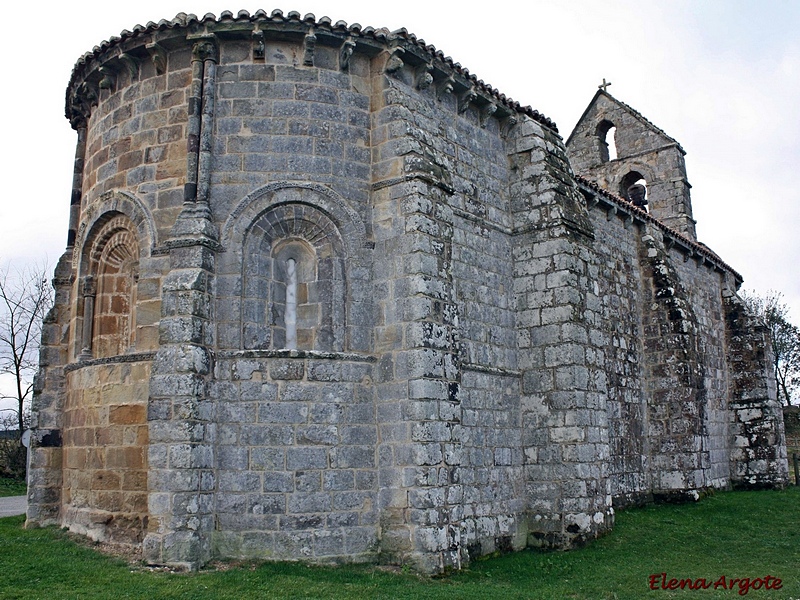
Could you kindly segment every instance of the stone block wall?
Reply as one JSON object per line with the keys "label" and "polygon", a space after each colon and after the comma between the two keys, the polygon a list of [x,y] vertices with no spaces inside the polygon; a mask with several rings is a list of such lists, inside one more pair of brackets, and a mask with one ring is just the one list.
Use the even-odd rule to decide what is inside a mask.
{"label": "stone block wall", "polygon": [[[769,335],[765,325],[748,314],[742,301],[734,294],[726,294],[724,304],[728,341],[730,349],[729,360],[732,367],[732,392],[730,402],[731,425],[730,430],[733,437],[733,446],[729,455],[731,484],[738,488],[766,488],[785,485],[788,479],[787,452],[782,410],[776,394]],[[757,365],[761,368],[747,368],[747,364]]]}
{"label": "stone block wall", "polygon": [[63,413],[63,475],[62,512],[72,530],[97,540],[141,545],[147,521],[147,479],[148,475],[147,452],[148,443],[147,406],[150,366],[148,362],[101,364],[67,372],[67,393]]}
{"label": "stone block wall", "polygon": [[210,399],[217,405],[216,488],[216,525],[212,540],[214,555],[293,560],[299,554],[318,559],[373,560],[377,559],[378,473],[375,460],[377,439],[374,390],[370,384],[375,364],[360,356],[327,356],[308,352],[280,352],[266,353],[255,351],[230,355],[217,361]]}
{"label": "stone block wall", "polygon": [[597,264],[591,267],[592,283],[601,302],[600,312],[602,321],[597,335],[605,366],[610,464],[609,469],[610,492],[616,507],[647,500],[652,489],[652,473],[648,458],[651,451],[648,439],[649,412],[647,403],[643,335],[643,310],[646,302],[639,248],[641,241],[641,230],[610,209],[597,207],[589,211],[595,231],[594,247],[597,254]]}
{"label": "stone block wall", "polygon": [[[306,559],[318,562],[379,561],[435,572],[460,567],[479,555],[531,546],[565,548],[588,542],[613,527],[614,506],[731,485],[738,475],[750,484],[782,485],[786,452],[767,450],[781,443],[778,420],[739,407],[733,426],[730,411],[745,399],[767,415],[771,401],[766,354],[747,351],[753,323],[734,321],[727,303],[738,281],[734,271],[691,239],[658,221],[658,210],[679,211],[655,200],[650,214],[578,177],[553,122],[500,94],[412,35],[260,12],[201,19],[181,14],[168,26],[152,24],[106,44],[78,62],[70,84],[68,115],[78,134],[69,244],[57,270],[57,303],[46,324],[36,398],[28,519],[31,524],[57,523],[107,541],[139,544],[150,562],[195,568],[214,558]],[[631,148],[662,152],[651,126]],[[673,224],[689,235],[690,206]],[[755,372],[748,388],[737,377]]]}
{"label": "stone block wall", "polygon": [[[689,185],[684,158],[685,152],[679,143],[649,121],[634,109],[601,90],[595,95],[567,141],[573,167],[577,173],[595,181],[604,189],[627,200],[630,186],[643,179],[646,187],[647,210],[661,222],[696,241],[695,223],[693,219]],[[611,145],[616,147],[616,157],[612,158],[608,152]]]}

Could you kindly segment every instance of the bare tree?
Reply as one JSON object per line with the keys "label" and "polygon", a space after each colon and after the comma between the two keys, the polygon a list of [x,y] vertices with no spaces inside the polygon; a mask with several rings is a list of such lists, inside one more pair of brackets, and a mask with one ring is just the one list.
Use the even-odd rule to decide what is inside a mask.
{"label": "bare tree", "polygon": [[770,291],[762,297],[754,292],[745,292],[741,294],[743,300],[754,314],[762,318],[770,331],[773,351],[774,369],[777,383],[779,400],[787,406],[791,405],[792,398],[800,388],[800,328],[789,322],[789,308],[783,300],[782,293],[774,291]]}
{"label": "bare tree", "polygon": [[0,388],[0,400],[14,400],[16,407],[2,411],[15,413],[15,419],[19,437],[24,430],[26,410],[33,388],[33,379],[38,367],[38,354],[43,319],[52,304],[52,289],[46,276],[47,269],[45,265],[17,269],[11,272],[7,266],[0,271],[0,374],[13,382]]}

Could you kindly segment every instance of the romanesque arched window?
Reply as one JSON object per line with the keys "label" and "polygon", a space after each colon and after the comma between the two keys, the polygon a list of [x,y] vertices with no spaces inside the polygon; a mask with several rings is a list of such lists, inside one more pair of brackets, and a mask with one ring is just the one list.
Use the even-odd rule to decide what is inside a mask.
{"label": "romanesque arched window", "polygon": [[134,348],[136,333],[136,312],[139,258],[139,246],[133,225],[129,218],[123,215],[116,215],[105,223],[99,230],[92,243],[88,271],[84,284],[84,318],[82,352],[83,357],[103,358],[123,354]]}
{"label": "romanesque arched window", "polygon": [[315,207],[298,203],[275,206],[259,217],[247,234],[243,257],[242,332],[245,349],[288,349],[330,351],[344,350],[345,314],[344,304],[345,290],[343,246],[336,226],[327,215]]}
{"label": "romanesque arched window", "polygon": [[645,209],[648,203],[647,192],[647,182],[643,175],[639,172],[634,170],[626,174],[620,182],[619,193],[622,197],[640,208]]}
{"label": "romanesque arched window", "polygon": [[616,127],[610,120],[603,120],[597,125],[596,133],[598,138],[600,155],[601,162],[606,162],[617,159],[617,153],[615,137],[616,133]]}

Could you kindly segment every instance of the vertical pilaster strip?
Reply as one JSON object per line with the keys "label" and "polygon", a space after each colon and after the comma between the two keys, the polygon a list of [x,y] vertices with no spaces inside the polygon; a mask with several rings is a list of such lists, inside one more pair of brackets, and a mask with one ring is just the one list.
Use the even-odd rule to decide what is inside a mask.
{"label": "vertical pilaster strip", "polygon": [[[417,179],[406,184],[408,192],[401,204],[410,243],[404,250],[402,270],[408,284],[404,301],[405,355],[404,360],[408,381],[409,420],[411,427],[410,445],[412,464],[404,469],[404,485],[409,487],[409,523],[413,529],[413,563],[423,572],[440,572],[449,568],[460,568],[461,550],[460,529],[456,523],[460,520],[460,508],[453,492],[459,485],[454,471],[462,462],[462,437],[466,434],[461,426],[459,337],[458,332],[458,313],[452,274],[453,214],[446,201],[445,192],[434,184]],[[406,157],[406,174],[414,176],[419,157]]]}
{"label": "vertical pilaster strip", "polygon": [[557,135],[526,118],[512,132],[510,159],[517,176],[510,189],[515,237],[513,251],[519,351],[518,364],[522,374],[522,426],[530,545],[563,548],[584,542],[611,528],[614,522],[608,478],[609,447],[604,356],[599,328],[601,308],[593,280],[597,271],[597,258],[592,248],[593,228],[574,184],[562,142]]}
{"label": "vertical pilaster strip", "polygon": [[375,350],[381,364],[377,372],[377,421],[379,425],[378,459],[379,463],[379,502],[381,537],[381,561],[390,564],[409,564],[414,558],[414,529],[410,522],[409,494],[415,485],[414,474],[421,457],[411,455],[411,430],[418,411],[430,408],[424,403],[409,399],[410,377],[406,369],[410,359],[405,338],[406,323],[413,320],[410,294],[411,278],[403,273],[404,258],[415,245],[423,244],[422,235],[417,231],[407,231],[409,219],[401,208],[405,197],[413,194],[416,182],[408,182],[402,177],[403,161],[397,149],[408,143],[406,131],[414,116],[407,108],[396,104],[388,80],[379,73],[373,77],[373,107],[371,135],[375,253],[375,290],[382,290],[376,298]]}
{"label": "vertical pilaster strip", "polygon": [[[150,518],[142,550],[148,561],[195,569],[211,557],[210,534],[214,526],[215,455],[216,429],[214,422],[214,404],[207,396],[207,383],[212,371],[212,351],[214,344],[213,311],[213,291],[216,255],[219,250],[218,236],[208,204],[208,191],[215,76],[216,44],[206,37],[195,44],[192,89],[189,110],[190,119],[194,119],[187,134],[199,136],[187,142],[190,150],[197,148],[197,162],[187,161],[188,168],[197,167],[195,180],[187,173],[187,197],[195,189],[194,198],[188,198],[166,244],[170,251],[170,272],[164,277],[162,287],[162,311],[159,329],[159,349],[152,367],[148,416],[149,435],[148,464],[150,468],[148,506]],[[202,81],[209,102],[197,96],[197,81]],[[199,64],[203,70],[197,78]]]}
{"label": "vertical pilaster strip", "polygon": [[87,132],[86,122],[81,122],[77,128],[77,133],[78,137],[75,154],[69,221],[67,247],[72,248],[75,243],[78,228],[80,220],[83,174],[85,159]]}
{"label": "vertical pilaster strip", "polygon": [[422,572],[440,572],[447,568],[460,566],[460,528],[455,524],[462,516],[455,491],[458,486],[455,468],[461,465],[461,424],[458,320],[452,270],[453,215],[446,196],[452,192],[445,159],[429,144],[425,128],[414,124],[417,99],[404,93],[403,87],[390,78],[380,77],[376,83],[384,103],[374,116],[373,156],[381,159],[373,163],[373,178],[377,180],[373,198],[376,221],[376,264],[383,265],[376,274],[378,286],[387,288],[387,298],[381,304],[375,349],[381,354],[378,418],[380,424],[380,499],[383,559],[389,563],[411,564]]}
{"label": "vertical pilaster strip", "polygon": [[667,251],[655,236],[648,233],[642,237],[639,251],[646,294],[643,306],[643,362],[647,373],[646,394],[648,403],[647,438],[653,492],[657,498],[682,497],[688,493],[691,499],[701,490],[711,485],[708,434],[708,396],[705,380],[706,359],[703,355],[698,318]]}
{"label": "vertical pilaster strip", "polygon": [[731,483],[737,489],[784,488],[789,481],[783,414],[777,395],[771,348],[767,327],[748,313],[747,307],[732,290],[728,288],[723,299],[725,310],[728,366],[731,380],[729,407],[732,414],[731,429]]}

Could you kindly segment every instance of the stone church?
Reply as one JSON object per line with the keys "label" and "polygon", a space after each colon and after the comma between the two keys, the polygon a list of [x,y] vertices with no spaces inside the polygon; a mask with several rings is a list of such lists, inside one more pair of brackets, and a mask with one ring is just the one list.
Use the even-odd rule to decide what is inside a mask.
{"label": "stone church", "polygon": [[56,305],[46,320],[34,404],[34,433],[29,458],[28,525],[58,524],[94,539],[140,547],[147,562],[192,568],[222,557],[401,563],[431,573],[459,567],[478,555],[530,547],[564,548],[580,545],[612,529],[616,508],[663,499],[696,499],[711,489],[781,487],[788,481],[785,442],[765,328],[749,315],[736,294],[742,277],[696,238],[682,146],[638,113],[600,88],[565,144],[552,120],[509,98],[412,34],[275,11],[242,12],[150,22],[104,42],[78,60],[67,88],[66,116],[78,135],[67,246],[55,272]]}

